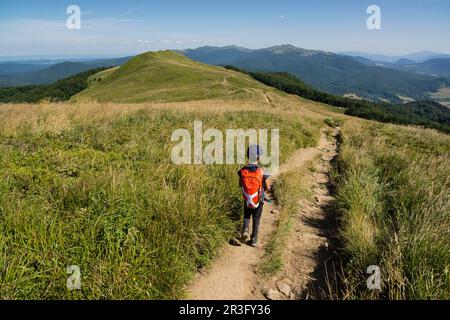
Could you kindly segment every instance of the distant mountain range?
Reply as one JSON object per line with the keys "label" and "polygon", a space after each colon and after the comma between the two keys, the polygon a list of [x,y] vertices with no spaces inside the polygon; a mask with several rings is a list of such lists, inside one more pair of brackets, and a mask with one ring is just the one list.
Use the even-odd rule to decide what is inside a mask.
{"label": "distant mountain range", "polygon": [[289,45],[283,45],[263,49],[253,50],[234,46],[222,47],[206,47],[179,51],[190,58],[205,63],[217,65],[232,65],[249,71],[288,72],[300,78],[310,85],[319,90],[336,95],[352,94],[373,101],[389,101],[397,103],[414,100],[429,99],[429,93],[435,92],[440,88],[450,85],[450,79],[437,77],[425,74],[419,74],[414,70],[405,70],[410,62],[403,59],[395,68],[379,65],[374,61],[364,57],[354,57],[322,51],[302,49]]}
{"label": "distant mountain range", "polygon": [[415,62],[411,60],[403,58],[393,63],[387,62],[374,61],[363,57],[354,57],[355,60],[366,65],[373,66],[378,66],[409,72],[437,77],[445,77],[450,78],[450,58],[435,58],[422,62]]}
{"label": "distant mountain range", "polygon": [[405,55],[397,55],[389,56],[391,55],[373,54],[361,52],[340,52],[340,54],[349,56],[358,57],[362,57],[373,61],[380,62],[395,63],[402,59],[408,60],[414,63],[418,63],[433,59],[450,58],[450,54],[445,53],[441,53],[429,51],[424,51]]}
{"label": "distant mountain range", "polygon": [[12,62],[6,62],[0,63],[0,87],[19,86],[23,85],[46,84],[89,70],[101,67],[110,67],[119,66],[127,62],[132,57],[125,57],[121,58],[103,59],[90,60],[82,62],[72,62],[70,61],[54,63],[50,60],[45,63],[42,61],[26,61],[26,63],[16,61]]}

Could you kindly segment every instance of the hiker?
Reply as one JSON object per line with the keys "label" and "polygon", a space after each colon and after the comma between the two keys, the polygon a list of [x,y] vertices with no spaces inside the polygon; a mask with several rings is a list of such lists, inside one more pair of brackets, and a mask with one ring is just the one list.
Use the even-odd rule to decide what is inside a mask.
{"label": "hiker", "polygon": [[242,189],[244,200],[244,220],[241,238],[241,242],[246,243],[249,236],[249,229],[250,219],[253,218],[253,228],[251,238],[249,244],[253,247],[257,246],[260,221],[262,215],[265,197],[264,192],[270,190],[270,176],[259,166],[260,158],[263,154],[263,151],[259,145],[250,145],[247,152],[248,164],[237,172],[240,177],[239,185]]}

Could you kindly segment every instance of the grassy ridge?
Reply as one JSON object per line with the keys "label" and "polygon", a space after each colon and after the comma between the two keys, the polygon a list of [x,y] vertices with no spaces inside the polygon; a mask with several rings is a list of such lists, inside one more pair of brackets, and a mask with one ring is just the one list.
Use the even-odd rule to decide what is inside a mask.
{"label": "grassy ridge", "polygon": [[[372,123],[359,123],[351,120],[344,125],[343,133],[343,142],[338,160],[337,185],[338,189],[337,206],[342,218],[342,228],[341,232],[347,264],[343,266],[345,280],[348,286],[344,296],[354,299],[376,299],[380,298],[397,299],[450,299],[450,249],[448,234],[450,227],[450,137],[430,130],[425,130]],[[366,287],[366,268],[372,265],[380,266],[382,274],[382,291],[369,291]]]}
{"label": "grassy ridge", "polygon": [[72,101],[95,100],[101,102],[133,103],[152,102],[175,102],[223,98],[232,99],[255,98],[255,91],[268,89],[267,87],[245,75],[220,68],[195,62],[179,54],[169,51],[162,52],[148,52],[134,58],[124,65],[103,77],[100,82],[94,82],[88,89],[73,97]]}
{"label": "grassy ridge", "polygon": [[[202,120],[206,128],[247,128],[248,112],[188,112],[146,109],[125,114],[110,113],[106,109],[100,114],[85,105],[74,108],[60,127],[55,127],[55,116],[68,111],[60,105],[39,115],[33,124],[20,119],[21,115],[12,108],[1,113],[2,118],[10,121],[0,121],[0,293],[2,299],[165,299],[182,297],[184,285],[189,282],[199,266],[207,264],[221,245],[231,236],[241,213],[241,196],[236,184],[238,166],[175,166],[170,162],[171,134],[175,128],[192,128],[193,120]],[[282,156],[283,160],[298,148],[315,145],[319,134],[320,123],[311,119],[294,120],[290,117],[261,112],[251,114],[253,128],[280,128]],[[69,264],[81,266],[82,290],[70,292],[66,289],[66,268]],[[13,130],[9,125],[12,121],[21,121]]]}

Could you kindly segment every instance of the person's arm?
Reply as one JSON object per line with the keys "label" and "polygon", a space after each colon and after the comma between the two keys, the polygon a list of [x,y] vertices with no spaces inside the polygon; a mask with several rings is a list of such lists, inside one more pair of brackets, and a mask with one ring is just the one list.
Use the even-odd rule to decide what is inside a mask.
{"label": "person's arm", "polygon": [[270,179],[271,175],[267,172],[265,172],[263,178],[263,186],[265,191],[269,192],[271,187],[271,181]]}
{"label": "person's arm", "polygon": [[265,181],[264,185],[265,191],[269,192],[271,188],[271,183],[270,176],[267,176],[264,181]]}

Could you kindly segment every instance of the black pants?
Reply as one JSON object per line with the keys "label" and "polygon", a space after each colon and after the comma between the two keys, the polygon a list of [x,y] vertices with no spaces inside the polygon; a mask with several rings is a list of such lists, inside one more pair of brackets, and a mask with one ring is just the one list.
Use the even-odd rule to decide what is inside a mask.
{"label": "black pants", "polygon": [[244,204],[244,217],[243,228],[243,232],[248,232],[249,228],[250,220],[252,217],[253,221],[253,226],[252,239],[257,239],[259,230],[260,222],[263,210],[263,204],[259,204],[261,205],[259,207],[255,209],[249,208]]}

